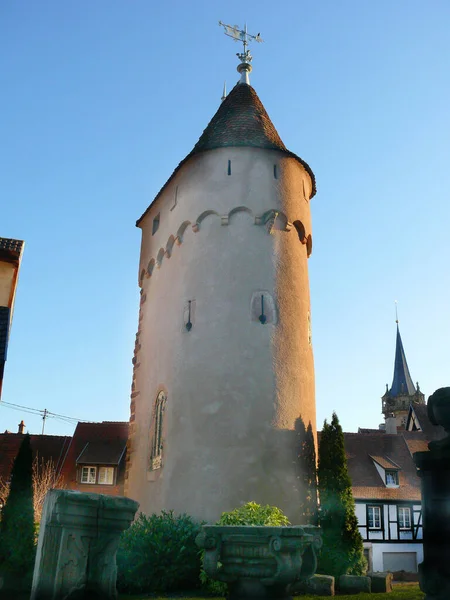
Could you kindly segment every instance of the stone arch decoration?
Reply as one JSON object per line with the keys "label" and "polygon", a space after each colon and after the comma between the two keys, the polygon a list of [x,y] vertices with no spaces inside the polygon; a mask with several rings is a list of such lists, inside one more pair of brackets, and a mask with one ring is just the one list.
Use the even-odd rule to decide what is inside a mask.
{"label": "stone arch decoration", "polygon": [[262,214],[261,217],[255,219],[256,224],[260,224],[265,225],[268,233],[272,233],[276,230],[286,231],[290,231],[292,226],[289,222],[287,216],[283,212],[272,209]]}
{"label": "stone arch decoration", "polygon": [[153,435],[151,447],[150,466],[152,470],[161,468],[162,464],[163,438],[163,422],[167,399],[167,395],[164,391],[160,391],[157,396],[154,407],[153,431]]}
{"label": "stone arch decoration", "polygon": [[150,278],[152,274],[155,266],[155,260],[153,257],[149,262],[147,269],[147,274]]}
{"label": "stone arch decoration", "polygon": [[165,253],[168,258],[170,258],[172,254],[173,247],[175,243],[175,239],[173,235],[170,235],[166,245]]}
{"label": "stone arch decoration", "polygon": [[214,215],[218,217],[220,217],[220,216],[216,211],[212,210],[206,210],[197,217],[196,222],[193,226],[194,231],[198,231],[203,220],[209,216]]}
{"label": "stone arch decoration", "polygon": [[240,206],[233,208],[228,214],[228,219],[232,219],[230,218],[235,214],[240,212],[244,212],[248,214],[253,217],[253,213],[252,210],[244,206]]}
{"label": "stone arch decoration", "polygon": [[160,249],[158,252],[156,262],[157,266],[160,267],[162,263],[165,254],[165,250],[164,248],[160,248]]}
{"label": "stone arch decoration", "polygon": [[189,221],[184,221],[179,227],[176,235],[176,239],[177,245],[181,245],[183,241],[183,237],[185,232],[187,228],[192,223]]}
{"label": "stone arch decoration", "polygon": [[306,243],[307,253],[307,257],[309,257],[311,255],[312,251],[312,237],[310,233],[307,237]]}
{"label": "stone arch decoration", "polygon": [[299,240],[302,244],[306,244],[307,240],[305,228],[302,222],[298,220],[295,220],[293,224],[297,232],[299,239]]}
{"label": "stone arch decoration", "polygon": [[[173,252],[174,245],[181,246],[183,243],[186,230],[191,225],[194,232],[198,232],[201,224],[204,219],[211,215],[217,216],[221,221],[222,225],[228,225],[230,218],[241,211],[253,217],[255,225],[265,225],[268,233],[272,233],[276,230],[288,232],[292,228],[293,224],[289,222],[287,216],[282,212],[274,209],[270,209],[259,215],[254,215],[253,211],[245,206],[239,206],[230,210],[229,213],[221,216],[215,210],[207,210],[202,212],[198,217],[193,224],[190,220],[183,221],[179,227],[175,236],[171,234],[168,239],[165,248],[160,248],[156,257],[151,259],[148,264],[147,270],[142,270],[139,277],[139,284],[142,288],[144,276],[151,277],[153,273],[155,266],[160,267],[163,261],[164,256],[171,257]],[[302,223],[299,220],[294,223],[300,239]],[[306,238],[302,243],[306,243],[308,249],[308,242]],[[312,241],[310,241],[310,246],[312,249]]]}

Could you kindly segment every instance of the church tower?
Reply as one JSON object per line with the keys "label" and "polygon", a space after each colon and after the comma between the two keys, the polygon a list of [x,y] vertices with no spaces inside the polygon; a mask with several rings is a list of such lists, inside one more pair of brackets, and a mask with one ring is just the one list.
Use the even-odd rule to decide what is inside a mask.
{"label": "church tower", "polygon": [[212,522],[223,512],[249,501],[279,506],[294,523],[300,523],[299,505],[302,484],[295,458],[294,423],[300,417],[315,430],[314,364],[311,337],[310,300],[307,262],[312,250],[310,201],[316,192],[314,174],[306,162],[285,147],[248,77],[251,67],[249,54],[239,54],[241,79],[221,104],[191,152],[183,159],[137,223],[142,232],[139,272],[140,300],[139,323],[135,349],[125,492],[138,501],[144,513],[172,510]]}
{"label": "church tower", "polygon": [[390,390],[386,384],[386,392],[382,398],[382,411],[385,417],[386,427],[386,433],[395,433],[396,431],[390,429],[389,424],[394,428],[404,429],[409,410],[410,404],[425,404],[425,399],[424,394],[420,391],[419,384],[414,386],[409,370],[404,350],[397,320],[396,348],[395,357],[393,381]]}

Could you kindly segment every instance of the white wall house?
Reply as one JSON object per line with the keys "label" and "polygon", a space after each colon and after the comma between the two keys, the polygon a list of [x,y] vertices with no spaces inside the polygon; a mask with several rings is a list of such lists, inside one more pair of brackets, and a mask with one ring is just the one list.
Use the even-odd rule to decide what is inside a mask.
{"label": "white wall house", "polygon": [[356,501],[356,515],[358,519],[359,529],[364,541],[364,548],[370,571],[398,571],[417,572],[418,564],[423,560],[422,535],[422,516],[420,503],[401,501],[397,503],[375,500],[366,502],[362,501]]}
{"label": "white wall house", "polygon": [[422,432],[400,431],[396,434],[387,434],[382,431],[374,430],[370,433],[345,433],[346,449],[359,528],[364,542],[364,547],[369,569],[375,571],[403,571],[415,573],[423,559],[422,538],[422,518],[420,480],[416,473],[413,457],[413,452],[427,449],[427,444]]}

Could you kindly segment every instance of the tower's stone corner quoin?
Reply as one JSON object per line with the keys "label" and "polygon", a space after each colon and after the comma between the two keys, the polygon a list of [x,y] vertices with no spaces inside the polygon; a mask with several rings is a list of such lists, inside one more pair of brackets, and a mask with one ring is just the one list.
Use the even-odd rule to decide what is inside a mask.
{"label": "tower's stone corner quoin", "polygon": [[[310,201],[315,192],[314,177],[307,164],[285,148],[252,87],[239,83],[224,101],[191,154],[179,166],[138,222],[143,234],[138,276],[141,293],[139,320],[133,364],[130,427],[125,493],[139,502],[144,513],[172,510],[214,523],[223,511],[232,509],[248,501],[276,505],[285,512],[293,524],[301,523],[299,509],[301,481],[295,457],[295,421],[301,416],[306,426],[311,423],[315,434],[316,422],[310,300],[307,262],[312,248]],[[262,118],[247,120],[252,110]],[[263,130],[255,129],[255,122],[263,123]]]}

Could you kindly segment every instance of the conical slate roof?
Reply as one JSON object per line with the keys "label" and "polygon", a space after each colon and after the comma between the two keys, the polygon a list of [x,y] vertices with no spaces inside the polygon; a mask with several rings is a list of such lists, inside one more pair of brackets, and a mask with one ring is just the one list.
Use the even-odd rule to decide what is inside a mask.
{"label": "conical slate roof", "polygon": [[232,146],[246,146],[287,151],[286,147],[282,141],[254,89],[248,84],[238,83],[222,103],[195,146],[191,154],[216,148]]}
{"label": "conical slate roof", "polygon": [[[312,179],[312,191],[311,198],[316,192],[315,177],[309,165],[299,157],[287,149],[277,132],[256,92],[251,86],[245,83],[238,83],[221,104],[193,149],[177,167],[169,179],[155,198],[153,202],[157,199],[167,185],[188,159],[202,152],[223,147],[250,147],[280,151],[300,162]],[[137,222],[137,226],[150,208],[149,207]]]}
{"label": "conical slate roof", "polygon": [[389,392],[390,397],[395,397],[401,395],[413,395],[416,393],[416,389],[412,381],[407,362],[398,325],[397,323],[396,352],[395,357],[393,383]]}

